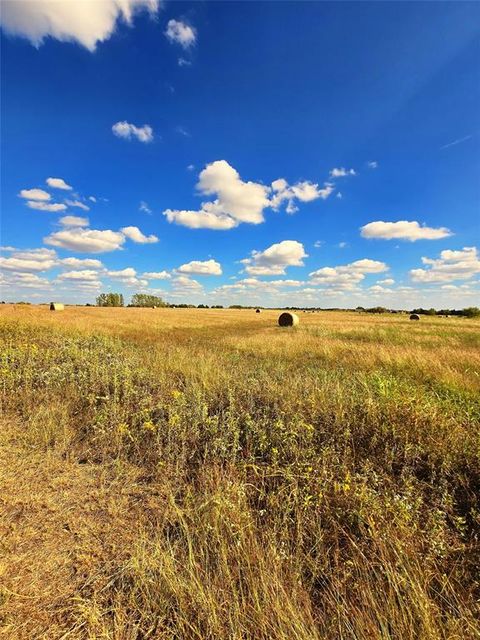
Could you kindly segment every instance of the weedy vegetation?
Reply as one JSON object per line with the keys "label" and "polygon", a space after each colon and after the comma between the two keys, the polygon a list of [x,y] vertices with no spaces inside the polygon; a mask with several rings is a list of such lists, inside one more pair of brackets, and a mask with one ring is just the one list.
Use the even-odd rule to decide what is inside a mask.
{"label": "weedy vegetation", "polygon": [[427,317],[413,324],[406,315],[369,315],[335,312],[304,314],[298,327],[280,328],[274,311],[106,308],[66,308],[62,314],[50,314],[47,308],[6,305],[1,311],[0,556],[0,635],[5,638],[139,640],[458,640],[479,638],[480,556],[480,321],[475,319]]}

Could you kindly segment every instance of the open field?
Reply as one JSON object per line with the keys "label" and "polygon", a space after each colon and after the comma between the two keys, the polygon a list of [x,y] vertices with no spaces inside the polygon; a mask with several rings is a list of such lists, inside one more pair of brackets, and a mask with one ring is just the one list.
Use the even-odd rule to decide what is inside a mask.
{"label": "open field", "polygon": [[211,640],[461,640],[480,638],[480,320],[425,317],[415,324],[404,315],[370,315],[339,312],[301,313],[299,328],[279,329],[274,311],[70,308],[55,314],[42,307],[5,305],[0,310],[1,374],[0,491],[0,637],[20,639]]}

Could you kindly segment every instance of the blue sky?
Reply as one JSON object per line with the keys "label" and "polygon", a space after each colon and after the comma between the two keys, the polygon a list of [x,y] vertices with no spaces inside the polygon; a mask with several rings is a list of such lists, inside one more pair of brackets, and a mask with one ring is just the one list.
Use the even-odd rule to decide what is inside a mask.
{"label": "blue sky", "polygon": [[155,292],[172,302],[324,306],[468,306],[479,303],[480,247],[480,64],[478,3],[180,2],[161,4],[155,0],[99,0],[94,3],[2,2],[2,73],[1,188],[2,298],[9,300],[92,302],[100,291]]}

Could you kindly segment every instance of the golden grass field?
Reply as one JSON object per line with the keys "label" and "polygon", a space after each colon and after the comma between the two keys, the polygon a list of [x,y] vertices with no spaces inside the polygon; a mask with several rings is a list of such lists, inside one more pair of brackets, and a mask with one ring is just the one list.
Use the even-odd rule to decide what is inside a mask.
{"label": "golden grass field", "polygon": [[292,330],[276,327],[276,311],[98,308],[70,307],[56,314],[46,307],[5,305],[0,310],[1,352],[0,511],[0,637],[9,639],[200,640],[458,640],[480,638],[480,320],[426,317],[414,324],[404,315],[373,315],[342,312],[300,313],[300,325]]}

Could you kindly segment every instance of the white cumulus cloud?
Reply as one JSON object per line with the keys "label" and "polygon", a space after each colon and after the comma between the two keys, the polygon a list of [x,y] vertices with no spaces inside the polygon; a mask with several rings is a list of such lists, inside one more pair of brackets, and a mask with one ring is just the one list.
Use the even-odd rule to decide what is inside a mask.
{"label": "white cumulus cloud", "polygon": [[101,261],[96,259],[82,259],[74,257],[71,257],[59,260],[60,265],[73,268],[74,269],[79,269],[83,268],[88,269],[102,269],[103,265]]}
{"label": "white cumulus cloud", "polygon": [[215,197],[210,201],[203,202],[198,210],[185,209],[181,210],[168,209],[163,212],[168,221],[192,228],[203,228],[224,230],[233,228],[242,223],[257,224],[264,222],[264,209],[269,208],[278,209],[282,203],[287,202],[287,212],[292,213],[296,211],[295,201],[308,202],[318,198],[326,198],[334,189],[333,185],[326,184],[322,189],[317,184],[306,181],[290,185],[283,179],[275,180],[270,187],[257,182],[243,180],[235,169],[226,160],[217,160],[207,165],[201,172],[196,186],[200,194]]}
{"label": "white cumulus cloud", "polygon": [[60,280],[68,280],[91,281],[96,281],[98,278],[98,272],[95,270],[87,270],[77,270],[67,271],[59,275],[58,278]]}
{"label": "white cumulus cloud", "polygon": [[380,294],[391,293],[393,290],[387,287],[381,286],[383,285],[375,284],[377,285],[373,285],[368,288],[368,291],[373,293],[376,294]]}
{"label": "white cumulus cloud", "polygon": [[30,208],[42,211],[55,212],[65,211],[67,209],[67,205],[60,203],[49,203],[42,201],[34,200],[30,200],[25,204]]}
{"label": "white cumulus cloud", "polygon": [[233,284],[222,285],[215,290],[218,291],[237,291],[258,290],[265,292],[275,293],[280,289],[284,287],[291,288],[296,288],[304,284],[303,281],[290,279],[268,280],[260,280],[254,277],[242,279]]}
{"label": "white cumulus cloud", "polygon": [[203,195],[217,195],[217,200],[204,206],[212,213],[229,215],[239,222],[246,222],[257,224],[263,221],[263,208],[268,205],[268,188],[261,184],[249,181],[245,182],[240,177],[239,173],[224,160],[220,160],[209,164],[200,174],[197,188]]}
{"label": "white cumulus cloud", "polygon": [[123,233],[117,231],[107,230],[98,230],[82,228],[69,228],[53,233],[44,238],[45,244],[83,253],[101,253],[113,251],[121,248],[125,241],[125,237]]}
{"label": "white cumulus cloud", "polygon": [[148,286],[148,280],[138,278],[136,270],[132,267],[128,267],[121,270],[110,270],[106,272],[106,275],[111,278],[117,280],[123,284],[129,287],[139,287],[143,288]]}
{"label": "white cumulus cloud", "polygon": [[55,282],[65,286],[69,289],[73,289],[83,291],[93,291],[98,290],[103,286],[99,278],[99,273],[97,270],[89,269],[74,269],[76,270],[66,271],[58,275]]}
{"label": "white cumulus cloud", "polygon": [[[124,227],[118,231],[110,230],[98,230],[88,228],[83,224],[89,220],[71,216],[67,216],[59,221],[62,222],[66,217],[67,222],[62,225],[66,227],[59,231],[55,232],[44,238],[45,244],[75,251],[86,253],[99,253],[108,252],[121,249],[127,238],[134,242],[144,244],[157,242],[158,238],[153,235],[145,236],[137,226]],[[75,225],[69,224],[73,217]]]}
{"label": "white cumulus cloud", "polygon": [[4,285],[10,289],[49,289],[51,284],[49,280],[45,278],[43,278],[36,274],[25,272],[11,272],[5,275],[0,273],[0,284]]}
{"label": "white cumulus cloud", "polygon": [[188,263],[181,265],[177,270],[177,272],[184,274],[211,275],[222,275],[222,269],[220,263],[212,259],[205,261],[192,261]]}
{"label": "white cumulus cloud", "polygon": [[122,19],[126,24],[131,25],[135,13],[143,9],[149,10],[152,14],[158,10],[159,0],[96,0],[92,1],[60,0],[4,0],[0,17],[1,24],[6,33],[28,39],[34,46],[39,47],[48,36],[61,41],[71,41],[76,42],[91,51],[95,50],[97,43],[107,40],[115,31],[117,20]]}
{"label": "white cumulus cloud", "polygon": [[158,237],[152,234],[147,236],[142,233],[138,227],[134,226],[123,227],[120,231],[124,234],[124,236],[136,243],[145,244],[158,242]]}
{"label": "white cumulus cloud", "polygon": [[366,258],[352,262],[344,267],[353,272],[359,272],[365,274],[381,273],[388,270],[388,266],[383,262]]}
{"label": "white cumulus cloud", "polygon": [[314,285],[320,285],[337,289],[338,290],[354,290],[367,274],[381,273],[388,270],[388,266],[382,262],[366,258],[344,265],[333,267],[324,267],[310,273],[310,283]]}
{"label": "white cumulus cloud", "polygon": [[203,290],[203,285],[196,280],[184,275],[180,275],[172,281],[172,289],[177,293],[197,293]]}
{"label": "white cumulus cloud", "polygon": [[169,20],[165,34],[170,42],[180,44],[185,50],[195,44],[196,40],[196,30],[191,26],[182,21],[178,21],[174,19]]}
{"label": "white cumulus cloud", "polygon": [[76,216],[72,215],[68,215],[60,218],[59,220],[59,224],[65,227],[85,227],[89,226],[89,219],[85,217]]}
{"label": "white cumulus cloud", "polygon": [[309,181],[298,182],[293,185],[289,185],[285,179],[278,179],[272,182],[271,186],[273,193],[270,203],[270,205],[274,210],[278,210],[283,203],[287,201],[286,211],[291,214],[297,212],[298,208],[295,204],[295,198],[301,202],[309,202],[319,198],[324,199],[328,198],[330,194],[334,191],[334,186],[330,183],[326,183],[321,189],[317,183],[313,183]]}
{"label": "white cumulus cloud", "polygon": [[297,241],[291,240],[286,240],[272,245],[263,251],[252,251],[251,257],[243,260],[242,263],[246,265],[245,270],[248,274],[256,276],[269,275],[279,275],[284,274],[287,267],[292,266],[303,266],[303,259],[307,257],[303,244]]}
{"label": "white cumulus cloud", "polygon": [[154,235],[146,236],[142,233],[138,227],[132,226],[124,227],[118,231],[110,230],[99,230],[87,228],[83,226],[74,226],[68,225],[63,229],[44,238],[45,244],[75,251],[86,253],[103,253],[121,249],[127,238],[134,242],[143,244],[157,242],[158,238]]}
{"label": "white cumulus cloud", "polygon": [[233,218],[229,216],[211,212],[206,209],[196,210],[174,210],[168,209],[163,212],[169,222],[195,229],[206,228],[216,230],[227,230],[236,227],[239,223]]}
{"label": "white cumulus cloud", "polygon": [[135,277],[137,273],[135,269],[131,267],[128,267],[121,270],[113,270],[107,271],[107,275],[112,278],[122,279],[127,278],[131,278]]}
{"label": "white cumulus cloud", "polygon": [[211,202],[204,202],[199,211],[185,210],[165,210],[164,214],[169,222],[173,222],[193,228],[228,229],[236,226],[241,222],[256,224],[263,222],[263,209],[269,205],[268,194],[268,188],[261,184],[252,182],[244,182],[236,170],[223,159],[210,164],[200,173],[197,188],[203,195],[217,195],[216,199]]}
{"label": "white cumulus cloud", "polygon": [[440,253],[440,258],[433,259],[422,257],[422,263],[428,267],[424,269],[414,269],[410,271],[411,280],[418,283],[446,283],[457,280],[465,280],[473,277],[480,272],[480,260],[477,247],[465,247],[460,250],[445,250]]}
{"label": "white cumulus cloud", "polygon": [[50,177],[46,179],[46,184],[52,188],[54,188],[62,190],[72,190],[72,187],[65,182],[62,178],[56,178]]}
{"label": "white cumulus cloud", "polygon": [[126,121],[119,121],[112,126],[113,133],[118,137],[126,139],[132,139],[132,137],[137,138],[140,142],[147,143],[151,142],[153,139],[153,130],[151,126],[146,124],[140,127],[137,126]]}
{"label": "white cumulus cloud", "polygon": [[434,240],[439,239],[453,235],[449,229],[444,227],[435,228],[421,225],[416,221],[407,221],[390,222],[378,221],[371,222],[361,227],[361,236],[365,238],[374,239],[401,239],[413,242],[419,240]]}
{"label": "white cumulus cloud", "polygon": [[171,275],[165,270],[163,270],[159,272],[146,272],[142,274],[142,277],[147,279],[150,280],[159,280],[170,279]]}
{"label": "white cumulus cloud", "polygon": [[14,271],[40,272],[49,270],[55,266],[57,261],[57,255],[55,250],[45,248],[22,250],[10,248],[11,253],[10,257],[0,257],[0,267],[5,270]]}
{"label": "white cumulus cloud", "polygon": [[18,193],[19,197],[30,200],[43,201],[48,201],[51,199],[51,195],[47,192],[41,189],[37,188],[30,189],[23,189]]}

